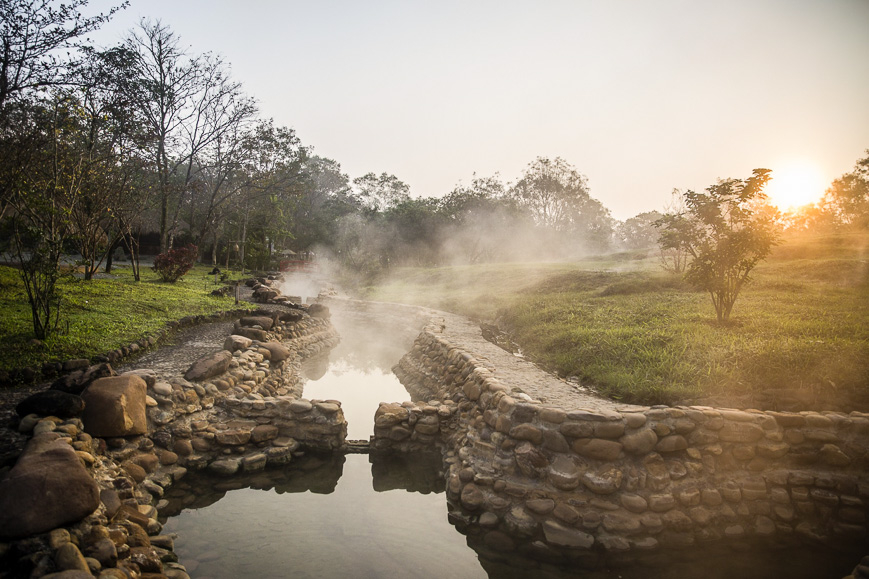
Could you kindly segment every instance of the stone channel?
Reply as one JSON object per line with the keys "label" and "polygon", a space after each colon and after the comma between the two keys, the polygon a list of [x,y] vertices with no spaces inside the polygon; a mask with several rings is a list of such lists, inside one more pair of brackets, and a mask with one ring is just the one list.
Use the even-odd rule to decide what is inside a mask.
{"label": "stone channel", "polygon": [[[416,307],[332,299],[304,307],[281,295],[269,280],[258,280],[253,296],[268,307],[237,320],[221,350],[195,361],[184,375],[167,376],[144,367],[114,376],[99,372],[76,393],[51,390],[33,395],[19,406],[19,430],[32,436],[15,466],[0,480],[0,577],[130,577],[183,579],[191,575],[174,553],[174,537],[164,534],[157,516],[171,505],[163,496],[191,471],[230,476],[283,467],[307,453],[369,452],[404,456],[435,452],[443,456],[450,521],[493,567],[545,570],[552,566],[591,569],[639,563],[676,551],[796,544],[849,546],[856,553],[865,553],[869,507],[869,416],[858,412],[777,412],[700,407],[642,407],[599,399],[483,339],[479,326],[461,317]],[[393,370],[411,394],[413,402],[382,402],[373,417],[375,434],[367,441],[349,441],[341,401],[303,398],[301,365],[333,349],[340,339],[328,317],[336,309],[376,316],[415,342]]]}

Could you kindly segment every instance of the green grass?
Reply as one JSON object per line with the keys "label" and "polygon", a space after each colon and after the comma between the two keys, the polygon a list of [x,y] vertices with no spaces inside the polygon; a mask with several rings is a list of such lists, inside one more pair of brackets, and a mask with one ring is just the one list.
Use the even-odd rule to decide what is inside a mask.
{"label": "green grass", "polygon": [[73,358],[88,358],[121,347],[157,331],[167,323],[191,315],[209,314],[235,308],[234,298],[210,297],[210,291],[223,286],[225,282],[215,283],[209,266],[199,265],[174,284],[161,282],[153,271],[147,268],[141,269],[142,281],[134,282],[129,267],[113,268],[113,278],[87,281],[68,275],[64,276],[59,284],[62,297],[60,330],[40,344],[34,342],[30,310],[23,285],[17,271],[11,267],[0,266],[0,340],[5,345],[0,351],[0,369],[6,370]]}
{"label": "green grass", "polygon": [[573,376],[611,398],[640,403],[668,403],[697,397],[742,395],[772,388],[794,388],[825,392],[869,392],[869,235],[841,235],[787,240],[753,272],[753,280],[738,297],[729,325],[717,325],[709,295],[687,287],[678,276],[663,274],[653,257],[641,260],[623,255],[576,264],[499,264],[471,267],[398,270],[389,282],[365,289],[365,297],[426,305],[486,320],[496,320],[531,359],[563,376]]}

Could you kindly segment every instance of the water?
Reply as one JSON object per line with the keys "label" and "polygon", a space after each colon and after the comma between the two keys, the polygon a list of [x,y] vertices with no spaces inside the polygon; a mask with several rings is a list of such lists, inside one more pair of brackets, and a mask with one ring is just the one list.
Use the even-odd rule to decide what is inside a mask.
{"label": "water", "polygon": [[170,516],[163,533],[178,533],[175,550],[193,578],[302,578],[341,577],[367,578],[388,577],[425,578],[429,577],[482,578],[488,576],[463,538],[448,522],[440,456],[424,457],[410,460],[377,458],[372,465],[366,455],[335,456],[330,458],[306,457],[284,469],[251,476],[222,479],[188,477],[169,492],[170,506],[162,511]]}
{"label": "water", "polygon": [[410,394],[390,370],[410,348],[418,330],[404,333],[397,332],[393,321],[359,312],[335,310],[331,321],[341,336],[341,343],[327,355],[308,360],[303,365],[302,369],[307,381],[304,387],[304,397],[310,399],[333,399],[341,401],[344,414],[348,424],[348,440],[367,440],[373,434],[374,416],[380,402],[401,402],[410,400]]}

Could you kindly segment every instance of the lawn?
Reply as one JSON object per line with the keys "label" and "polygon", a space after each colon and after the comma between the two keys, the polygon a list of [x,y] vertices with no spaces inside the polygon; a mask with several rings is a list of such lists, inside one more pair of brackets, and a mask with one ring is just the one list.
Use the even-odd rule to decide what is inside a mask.
{"label": "lawn", "polygon": [[192,315],[207,314],[237,308],[233,297],[211,297],[210,291],[223,286],[225,282],[216,283],[210,266],[198,265],[176,284],[161,282],[153,271],[142,267],[142,281],[135,282],[129,267],[116,267],[111,278],[86,281],[72,275],[64,275],[59,284],[62,297],[59,331],[41,343],[34,340],[30,311],[24,287],[16,269],[0,265],[0,339],[4,345],[0,352],[0,369],[5,370],[27,366],[39,366],[46,361],[60,361],[71,358],[90,357],[121,347],[157,331],[168,322]]}
{"label": "lawn", "polygon": [[662,272],[654,255],[620,254],[579,263],[539,264],[497,264],[427,269],[396,269],[388,280],[362,290],[366,298],[420,304],[494,322],[507,331],[528,357],[562,376],[572,377],[615,399],[644,403],[668,403],[701,397],[744,395],[771,388],[806,389],[814,391],[869,392],[869,235],[833,235],[820,237],[787,239],[753,273],[753,281],[741,292],[728,325],[718,325],[709,295],[692,289],[679,278]]}

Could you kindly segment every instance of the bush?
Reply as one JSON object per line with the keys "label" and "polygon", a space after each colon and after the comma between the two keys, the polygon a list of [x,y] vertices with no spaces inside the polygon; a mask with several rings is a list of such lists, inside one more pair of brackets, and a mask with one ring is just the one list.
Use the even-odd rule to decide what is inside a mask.
{"label": "bush", "polygon": [[198,255],[198,247],[192,244],[179,248],[171,249],[166,252],[155,257],[154,262],[153,269],[161,278],[165,282],[173,283],[177,281],[187,273],[194,265]]}

